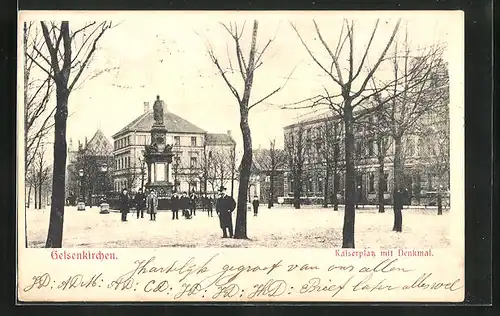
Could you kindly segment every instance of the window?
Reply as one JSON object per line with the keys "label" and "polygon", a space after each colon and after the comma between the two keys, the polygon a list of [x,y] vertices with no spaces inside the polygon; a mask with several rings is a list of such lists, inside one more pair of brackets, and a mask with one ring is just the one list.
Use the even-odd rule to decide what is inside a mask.
{"label": "window", "polygon": [[212,151],[209,151],[208,156],[210,158],[212,158]]}
{"label": "window", "polygon": [[321,178],[319,179],[318,180],[318,189],[316,191],[320,192],[324,191],[322,190],[323,186],[323,182]]}
{"label": "window", "polygon": [[180,146],[180,136],[174,136],[174,145],[176,146]]}
{"label": "window", "polygon": [[371,193],[375,192],[375,184],[374,186],[375,180],[375,175],[372,173],[370,173],[369,178],[369,192]]}
{"label": "window", "polygon": [[359,157],[361,157],[362,151],[362,146],[361,141],[360,141],[356,143],[356,155]]}
{"label": "window", "polygon": [[130,145],[131,143],[131,136],[128,136],[127,139],[127,145]]}
{"label": "window", "polygon": [[195,168],[197,165],[197,157],[191,157],[190,160],[190,166],[191,168]]}
{"label": "window", "polygon": [[270,182],[271,180],[270,181],[270,176],[266,176],[265,178],[265,182]]}
{"label": "window", "polygon": [[413,156],[415,151],[414,148],[414,143],[413,139],[408,139],[407,144],[408,150],[408,154],[409,156]]}
{"label": "window", "polygon": [[193,147],[197,146],[197,138],[195,137],[191,137],[191,146]]}
{"label": "window", "polygon": [[388,179],[389,175],[388,173],[384,173],[384,178],[383,176],[382,183],[379,185],[381,186],[381,190],[384,192],[388,192],[388,188],[387,183],[388,185]]}
{"label": "window", "polygon": [[373,157],[374,155],[374,140],[369,140],[368,145],[368,151],[369,157]]}
{"label": "window", "polygon": [[424,142],[422,138],[419,138],[418,141],[418,147],[419,155],[423,155],[425,151],[424,144]]}
{"label": "window", "polygon": [[181,161],[181,157],[178,155],[176,155],[175,158],[175,163],[178,167],[180,165]]}

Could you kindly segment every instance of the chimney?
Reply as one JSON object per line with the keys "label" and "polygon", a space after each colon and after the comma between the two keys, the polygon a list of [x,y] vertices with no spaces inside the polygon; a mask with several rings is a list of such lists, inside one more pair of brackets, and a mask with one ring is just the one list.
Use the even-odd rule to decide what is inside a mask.
{"label": "chimney", "polygon": [[227,130],[227,135],[231,136],[231,130]]}
{"label": "chimney", "polygon": [[144,113],[146,113],[149,109],[149,102],[144,102]]}
{"label": "chimney", "polygon": [[87,146],[88,142],[87,137],[85,137],[85,148],[87,148]]}
{"label": "chimney", "polygon": [[72,138],[70,138],[69,142],[68,151],[73,151],[73,145]]}

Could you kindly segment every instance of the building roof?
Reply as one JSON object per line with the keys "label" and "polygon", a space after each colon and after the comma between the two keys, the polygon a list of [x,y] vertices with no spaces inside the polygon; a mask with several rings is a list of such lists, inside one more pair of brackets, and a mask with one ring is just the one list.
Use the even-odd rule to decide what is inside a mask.
{"label": "building roof", "polygon": [[[164,123],[166,128],[168,132],[173,133],[187,133],[202,134],[206,133],[206,131],[198,127],[190,122],[171,112],[164,110]],[[153,111],[151,109],[146,112],[142,114],[115,134],[112,136],[115,138],[128,132],[149,132],[154,122]]]}
{"label": "building roof", "polygon": [[230,134],[212,133],[207,133],[205,137],[205,143],[208,145],[235,145],[236,143],[234,139],[232,138]]}
{"label": "building roof", "polygon": [[85,148],[86,152],[93,154],[91,155],[103,156],[107,156],[112,155],[113,149],[113,147],[111,143],[106,137],[100,129],[98,129],[94,135],[87,144]]}

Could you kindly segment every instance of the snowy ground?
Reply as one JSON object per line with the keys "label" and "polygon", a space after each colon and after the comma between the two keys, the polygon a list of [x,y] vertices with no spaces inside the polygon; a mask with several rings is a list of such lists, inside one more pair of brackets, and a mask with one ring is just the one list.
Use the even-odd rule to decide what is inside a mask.
{"label": "snowy ground", "polygon": [[[157,213],[157,221],[150,221],[147,215],[141,219],[137,219],[135,214],[129,213],[127,222],[120,222],[120,213],[113,212],[101,215],[97,207],[83,211],[76,211],[76,207],[66,207],[64,221],[63,247],[107,247],[124,248],[145,247],[149,248],[162,247],[257,247],[306,248],[341,247],[342,241],[343,209],[335,212],[331,209],[311,208],[296,210],[289,208],[277,208],[269,210],[266,206],[259,210],[259,216],[255,217],[249,211],[247,227],[249,240],[222,239],[218,219],[214,213],[214,217],[208,217],[206,212],[198,211],[196,216],[189,220],[180,217],[178,221],[172,221],[170,212],[166,211]],[[445,211],[443,215],[438,216],[436,209],[403,209],[403,233],[392,232],[393,218],[392,210],[388,209],[385,213],[379,214],[375,208],[357,209],[355,239],[357,248],[426,247],[441,248],[449,246],[449,212]],[[29,247],[43,247],[47,234],[50,210],[27,210]]]}

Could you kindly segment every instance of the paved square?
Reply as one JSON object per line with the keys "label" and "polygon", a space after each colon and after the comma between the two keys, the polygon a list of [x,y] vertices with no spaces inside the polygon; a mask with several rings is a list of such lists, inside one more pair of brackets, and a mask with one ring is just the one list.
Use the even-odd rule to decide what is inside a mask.
{"label": "paved square", "polygon": [[[249,211],[247,227],[249,240],[222,239],[217,216],[209,218],[206,212],[198,211],[191,221],[181,217],[173,222],[171,211],[162,211],[157,214],[157,221],[150,221],[147,213],[144,218],[137,219],[135,213],[129,213],[127,222],[120,222],[120,213],[114,212],[101,215],[97,207],[78,212],[75,207],[66,207],[65,212],[63,242],[63,247],[145,248],[168,247],[233,247],[330,248],[342,247],[343,208],[336,212],[331,209],[305,208],[298,210],[287,208],[274,208],[270,210],[263,206],[259,212],[259,216],[255,217]],[[390,248],[394,247],[417,248],[441,248],[449,246],[449,211],[438,217],[436,209],[403,209],[403,233],[392,232],[393,218],[392,210],[388,209],[385,213],[379,214],[375,208],[358,210],[356,216],[356,248]],[[47,236],[50,208],[42,210],[27,210],[28,228],[29,247],[43,247]],[[232,217],[234,223],[236,215]]]}

